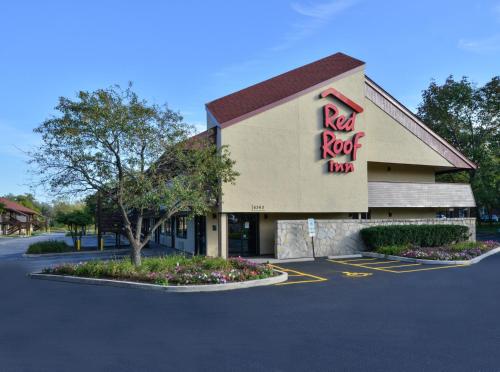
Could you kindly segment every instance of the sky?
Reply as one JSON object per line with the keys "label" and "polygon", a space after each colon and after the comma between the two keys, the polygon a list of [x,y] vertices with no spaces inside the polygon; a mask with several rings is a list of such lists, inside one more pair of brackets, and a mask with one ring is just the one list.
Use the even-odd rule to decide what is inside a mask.
{"label": "sky", "polygon": [[25,153],[41,142],[32,129],[56,113],[54,109],[60,96],[73,97],[80,90],[94,90],[116,84],[124,86],[131,80],[136,92],[148,101],[169,106],[182,114],[187,122],[196,125],[201,131],[205,126],[205,103],[279,74],[340,51],[366,62],[366,74],[413,111],[418,107],[422,92],[434,78],[440,84],[450,73],[459,78],[464,75],[481,85],[500,73],[500,1],[418,1],[328,0],[319,1],[261,0],[170,0],[44,1],[0,0],[0,194],[34,192],[40,199],[48,201],[53,197],[42,189],[34,189]]}

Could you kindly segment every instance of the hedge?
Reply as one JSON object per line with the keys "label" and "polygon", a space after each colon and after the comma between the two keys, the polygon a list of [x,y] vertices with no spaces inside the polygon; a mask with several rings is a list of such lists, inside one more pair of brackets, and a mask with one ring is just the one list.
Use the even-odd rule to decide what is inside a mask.
{"label": "hedge", "polygon": [[466,240],[469,235],[469,230],[467,226],[457,225],[391,225],[389,226],[378,226],[366,228],[361,230],[361,235],[365,243],[369,248],[374,249],[385,246],[389,246],[410,244],[421,247],[434,247],[461,241]]}
{"label": "hedge", "polygon": [[31,254],[57,253],[68,252],[72,250],[70,246],[63,241],[49,240],[47,241],[43,241],[34,243],[30,245],[26,253]]}

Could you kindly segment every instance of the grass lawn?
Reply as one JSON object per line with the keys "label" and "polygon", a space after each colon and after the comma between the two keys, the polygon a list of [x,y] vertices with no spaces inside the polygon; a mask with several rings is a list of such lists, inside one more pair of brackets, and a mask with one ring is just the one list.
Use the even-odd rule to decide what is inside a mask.
{"label": "grass lawn", "polygon": [[64,264],[51,268],[44,269],[43,273],[59,275],[66,275],[83,277],[111,279],[141,282],[164,285],[223,284],[222,283],[247,281],[272,277],[278,274],[266,265],[255,264],[249,261],[239,258],[224,259],[201,256],[188,257],[176,255],[163,257],[143,258],[141,267],[136,267],[127,259],[121,259],[106,261],[92,261],[75,264]]}

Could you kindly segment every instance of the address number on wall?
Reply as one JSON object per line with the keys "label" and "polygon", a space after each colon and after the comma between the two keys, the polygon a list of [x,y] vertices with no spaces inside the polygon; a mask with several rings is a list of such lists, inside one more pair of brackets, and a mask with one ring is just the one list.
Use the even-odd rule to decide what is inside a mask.
{"label": "address number on wall", "polygon": [[261,211],[265,209],[265,206],[263,205],[253,205],[252,203],[251,209],[252,207],[252,211]]}

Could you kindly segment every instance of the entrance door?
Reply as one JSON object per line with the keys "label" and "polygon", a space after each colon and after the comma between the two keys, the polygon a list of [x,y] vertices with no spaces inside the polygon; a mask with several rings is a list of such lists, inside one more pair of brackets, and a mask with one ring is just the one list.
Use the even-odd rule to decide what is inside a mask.
{"label": "entrance door", "polygon": [[237,213],[235,214],[228,214],[228,245],[229,255],[236,256],[254,256],[258,254],[258,214],[247,214]]}
{"label": "entrance door", "polygon": [[195,216],[194,222],[195,224],[195,255],[206,255],[206,216]]}
{"label": "entrance door", "polygon": [[175,229],[176,223],[176,219],[175,217],[171,217],[169,222],[170,224],[170,228],[171,244],[171,248],[174,249],[175,249],[175,237],[176,233]]}

